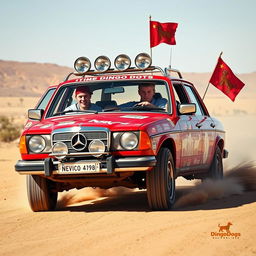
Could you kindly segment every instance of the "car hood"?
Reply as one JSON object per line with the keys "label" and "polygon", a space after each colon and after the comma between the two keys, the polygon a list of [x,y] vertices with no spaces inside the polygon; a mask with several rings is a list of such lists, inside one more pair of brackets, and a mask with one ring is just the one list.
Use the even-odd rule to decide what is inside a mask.
{"label": "car hood", "polygon": [[69,115],[54,117],[42,120],[43,121],[35,123],[32,121],[28,121],[25,127],[27,132],[35,134],[45,134],[50,133],[54,130],[58,129],[76,127],[104,127],[109,129],[113,131],[117,131],[136,130],[142,129],[150,124],[155,122],[169,117],[169,114],[157,113],[132,113],[123,112],[119,113],[113,113],[85,114]]}

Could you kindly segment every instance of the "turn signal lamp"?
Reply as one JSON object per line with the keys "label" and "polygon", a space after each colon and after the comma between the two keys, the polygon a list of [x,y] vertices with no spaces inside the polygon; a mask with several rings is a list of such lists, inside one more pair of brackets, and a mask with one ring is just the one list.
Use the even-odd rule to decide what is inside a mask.
{"label": "turn signal lamp", "polygon": [[131,59],[126,55],[125,54],[122,54],[118,55],[115,59],[114,64],[116,68],[120,71],[122,71],[126,70],[130,67],[131,63]]}
{"label": "turn signal lamp", "polygon": [[88,71],[88,69],[89,71],[91,67],[91,63],[89,59],[85,57],[79,57],[79,59],[78,57],[74,63],[74,66],[75,70],[79,73],[83,73]]}
{"label": "turn signal lamp", "polygon": [[28,153],[26,145],[26,137],[25,136],[21,136],[19,145],[20,153],[23,154],[28,154]]}
{"label": "turn signal lamp", "polygon": [[110,59],[108,57],[104,56],[100,56],[95,60],[94,65],[96,70],[101,72],[105,72],[106,71],[110,68],[111,64]]}
{"label": "turn signal lamp", "polygon": [[146,150],[151,149],[151,143],[150,139],[148,135],[145,131],[141,131],[140,134],[140,141],[139,150]]}
{"label": "turn signal lamp", "polygon": [[152,61],[151,57],[147,54],[145,53],[141,53],[137,55],[135,59],[135,64],[137,68],[142,69],[146,69],[151,66]]}

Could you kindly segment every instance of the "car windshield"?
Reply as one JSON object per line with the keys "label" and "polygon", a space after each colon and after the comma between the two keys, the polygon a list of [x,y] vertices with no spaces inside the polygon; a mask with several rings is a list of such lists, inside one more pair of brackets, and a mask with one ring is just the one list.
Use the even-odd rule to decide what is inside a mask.
{"label": "car windshield", "polygon": [[[168,91],[168,87],[165,81],[151,80],[143,81],[138,81],[96,81],[89,83],[70,84],[64,85],[57,92],[47,113],[47,117],[62,115],[72,115],[88,113],[111,112],[123,111],[134,112],[142,111],[159,112],[171,112],[171,105]],[[86,108],[82,108],[78,99],[79,95],[78,92],[82,89],[82,92],[85,86],[86,90],[92,93]]]}

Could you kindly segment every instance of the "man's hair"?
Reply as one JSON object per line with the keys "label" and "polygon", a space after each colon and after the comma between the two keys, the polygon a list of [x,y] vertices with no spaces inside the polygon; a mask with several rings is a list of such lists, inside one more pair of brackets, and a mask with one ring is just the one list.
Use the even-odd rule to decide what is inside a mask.
{"label": "man's hair", "polygon": [[155,84],[153,83],[142,83],[144,84],[139,84],[138,88],[140,89],[146,87],[153,87],[154,90],[155,88]]}

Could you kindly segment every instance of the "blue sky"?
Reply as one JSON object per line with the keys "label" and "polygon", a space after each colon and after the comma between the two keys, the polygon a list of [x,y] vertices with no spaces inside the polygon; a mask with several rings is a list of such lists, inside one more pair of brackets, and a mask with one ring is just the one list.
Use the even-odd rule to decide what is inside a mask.
{"label": "blue sky", "polygon": [[93,64],[95,58],[100,55],[106,55],[113,61],[118,54],[126,52],[133,60],[139,52],[150,52],[149,43],[149,15],[155,20],[161,22],[175,22],[179,23],[176,35],[177,45],[173,46],[162,44],[153,48],[153,64],[163,67],[169,65],[170,57],[170,51],[172,47],[172,67],[179,69],[184,72],[213,72],[219,53],[223,51],[223,60],[232,68],[235,73],[247,73],[256,71],[256,56],[255,52],[256,46],[256,0],[217,0],[213,1],[199,0],[164,0],[160,1],[142,0],[119,1],[113,0],[103,1],[71,0],[13,0],[7,1],[1,0],[0,15],[0,29],[1,33],[0,48],[0,59],[31,62],[55,63],[59,65],[72,67],[75,59],[80,56],[86,56],[90,58]]}

